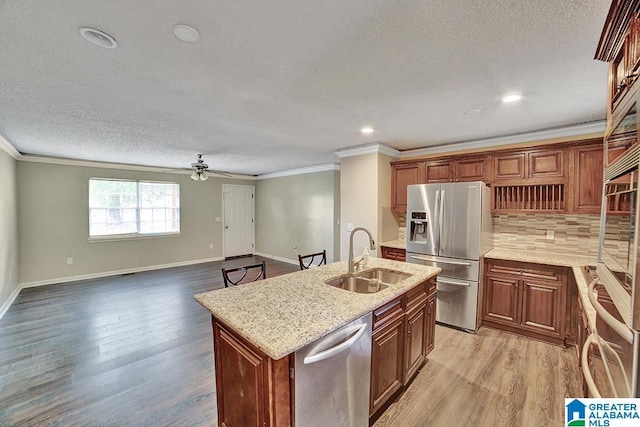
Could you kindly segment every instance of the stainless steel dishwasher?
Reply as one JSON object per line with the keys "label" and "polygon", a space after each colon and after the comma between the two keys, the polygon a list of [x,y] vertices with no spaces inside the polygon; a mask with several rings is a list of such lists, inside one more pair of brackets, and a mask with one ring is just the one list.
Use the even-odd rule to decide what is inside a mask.
{"label": "stainless steel dishwasher", "polygon": [[368,427],[370,378],[372,315],[368,314],[321,338],[299,350],[295,353],[295,423],[297,427],[333,426]]}

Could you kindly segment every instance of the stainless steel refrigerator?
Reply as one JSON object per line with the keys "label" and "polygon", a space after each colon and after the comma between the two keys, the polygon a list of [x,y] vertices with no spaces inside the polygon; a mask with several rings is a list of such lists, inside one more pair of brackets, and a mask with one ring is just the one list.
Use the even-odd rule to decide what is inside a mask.
{"label": "stainless steel refrigerator", "polygon": [[484,183],[479,182],[409,185],[407,193],[407,220],[406,261],[410,263],[416,263],[440,267],[442,271],[437,280],[437,298],[436,321],[475,333],[480,323],[480,315],[482,260],[483,255],[492,248],[493,232],[490,204],[490,191]]}

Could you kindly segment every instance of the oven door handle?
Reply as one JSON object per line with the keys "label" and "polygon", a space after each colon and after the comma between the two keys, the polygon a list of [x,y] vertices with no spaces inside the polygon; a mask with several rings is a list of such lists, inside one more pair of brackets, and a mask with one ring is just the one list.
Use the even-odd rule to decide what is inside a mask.
{"label": "oven door handle", "polygon": [[598,301],[594,294],[595,287],[598,283],[598,279],[594,279],[588,286],[588,296],[589,300],[599,316],[609,326],[626,341],[630,344],[633,344],[633,340],[634,336],[632,331],[625,323],[621,322],[608,312]]}
{"label": "oven door handle", "polygon": [[592,333],[586,339],[581,352],[581,362],[583,374],[589,391],[594,398],[601,398],[601,394],[598,390],[590,370],[589,363],[589,350],[591,343],[595,344],[594,339],[595,338]]}

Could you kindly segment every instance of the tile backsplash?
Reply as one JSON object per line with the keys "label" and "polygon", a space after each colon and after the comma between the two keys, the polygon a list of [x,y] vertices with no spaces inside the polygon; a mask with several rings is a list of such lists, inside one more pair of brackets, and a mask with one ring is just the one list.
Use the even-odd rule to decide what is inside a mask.
{"label": "tile backsplash", "polygon": [[[597,256],[600,221],[600,215],[535,214],[502,214],[493,216],[494,236],[494,247],[507,248],[522,250],[543,250],[549,252],[579,254],[587,256]],[[547,239],[547,231],[551,231],[554,235],[553,239]]]}

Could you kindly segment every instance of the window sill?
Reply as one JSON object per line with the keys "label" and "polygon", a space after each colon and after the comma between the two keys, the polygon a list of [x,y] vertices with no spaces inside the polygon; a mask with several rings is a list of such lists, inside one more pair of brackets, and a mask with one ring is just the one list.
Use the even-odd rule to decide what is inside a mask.
{"label": "window sill", "polygon": [[150,234],[140,235],[127,235],[119,237],[120,236],[89,237],[88,241],[90,243],[111,242],[120,241],[143,240],[165,238],[179,237],[182,234],[178,232],[176,233]]}

